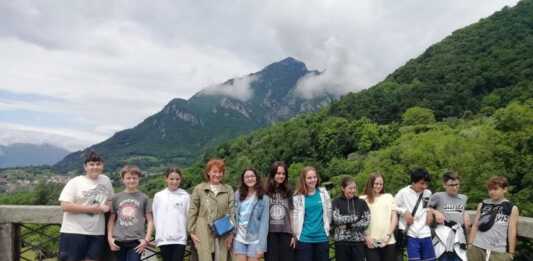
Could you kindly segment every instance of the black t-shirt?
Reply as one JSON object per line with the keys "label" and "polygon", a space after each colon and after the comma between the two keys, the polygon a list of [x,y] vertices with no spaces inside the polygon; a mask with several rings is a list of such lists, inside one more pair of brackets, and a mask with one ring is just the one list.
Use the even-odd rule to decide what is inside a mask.
{"label": "black t-shirt", "polygon": [[291,233],[290,213],[293,209],[292,199],[284,197],[284,195],[280,193],[274,193],[270,199],[269,216],[269,232],[278,233]]}

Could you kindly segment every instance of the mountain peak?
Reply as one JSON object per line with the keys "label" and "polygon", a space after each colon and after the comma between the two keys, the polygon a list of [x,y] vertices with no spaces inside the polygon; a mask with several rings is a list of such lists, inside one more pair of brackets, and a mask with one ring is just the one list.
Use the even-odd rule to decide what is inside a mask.
{"label": "mountain peak", "polygon": [[307,72],[308,70],[305,64],[305,63],[302,62],[292,57],[288,57],[282,60],[271,64],[264,68],[262,71],[278,71],[282,70],[287,71],[302,71]]}
{"label": "mountain peak", "polygon": [[306,65],[301,61],[289,56],[289,57],[286,58],[276,63],[278,63],[287,65],[294,64],[300,64],[304,66]]}
{"label": "mountain peak", "polygon": [[[116,168],[123,162],[134,159],[152,166],[170,163],[175,164],[189,164],[212,146],[259,128],[265,127],[275,122],[287,119],[297,114],[305,112],[316,111],[323,105],[331,101],[330,97],[325,96],[320,99],[308,100],[299,96],[295,91],[298,81],[310,72],[304,63],[291,57],[271,64],[260,71],[226,81],[226,82],[205,88],[187,100],[178,98],[172,100],[159,112],[151,116],[133,128],[119,132],[104,142],[91,146],[91,148],[105,155],[111,155],[112,160],[107,161],[107,167]],[[65,172],[79,167],[82,152],[77,152],[67,156],[54,166],[59,170]]]}

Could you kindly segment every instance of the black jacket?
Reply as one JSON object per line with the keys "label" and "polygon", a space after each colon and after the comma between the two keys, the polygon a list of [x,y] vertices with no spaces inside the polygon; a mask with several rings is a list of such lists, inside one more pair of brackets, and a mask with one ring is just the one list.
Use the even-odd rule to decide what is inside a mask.
{"label": "black jacket", "polygon": [[334,200],[332,203],[332,225],[334,232],[334,240],[337,242],[365,242],[365,232],[370,222],[370,211],[366,202],[356,197],[348,199],[342,195]]}

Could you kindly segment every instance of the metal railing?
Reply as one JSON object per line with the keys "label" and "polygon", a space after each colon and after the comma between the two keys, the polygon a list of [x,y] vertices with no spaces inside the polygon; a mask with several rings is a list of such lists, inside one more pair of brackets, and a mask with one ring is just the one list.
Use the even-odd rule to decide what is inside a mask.
{"label": "metal railing", "polygon": [[[0,251],[1,255],[0,260],[4,261],[14,261],[57,260],[59,245],[59,230],[63,214],[62,209],[58,206],[29,206],[7,205],[0,205]],[[158,248],[154,246],[148,246],[145,251],[141,260],[151,261],[158,260],[160,253]],[[105,261],[110,261],[115,259],[110,253],[109,249],[106,249]],[[184,255],[190,259],[193,255],[191,249],[187,248]]]}
{"label": "metal railing", "polygon": [[[0,205],[0,252],[2,261],[16,261],[23,260],[27,261],[42,260],[46,260],[52,256],[54,261],[58,255],[58,245],[59,225],[62,219],[62,209],[58,206],[29,206],[7,205]],[[524,217],[520,217],[518,227],[519,245],[517,248],[518,254],[516,260],[533,260],[533,218]],[[143,260],[158,260],[159,252],[156,247],[150,246],[143,256]],[[193,259],[194,255],[190,249],[186,249],[186,256]],[[106,260],[112,260],[112,255],[108,254]],[[469,210],[469,214],[473,217],[474,213]],[[329,247],[334,248],[333,243]],[[334,260],[333,256],[330,260]]]}

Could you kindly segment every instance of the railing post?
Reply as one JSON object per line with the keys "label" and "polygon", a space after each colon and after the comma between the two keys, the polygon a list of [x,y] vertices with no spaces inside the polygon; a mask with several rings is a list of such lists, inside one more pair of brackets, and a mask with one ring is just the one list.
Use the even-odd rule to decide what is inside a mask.
{"label": "railing post", "polygon": [[15,244],[16,240],[16,231],[14,223],[0,223],[0,252],[3,256],[2,260],[9,261],[16,261],[16,248]]}
{"label": "railing post", "polygon": [[14,232],[13,230],[14,235],[13,239],[14,239],[13,243],[14,247],[14,260],[17,261],[21,259],[22,238],[21,237],[21,224],[17,223],[12,223]]}

